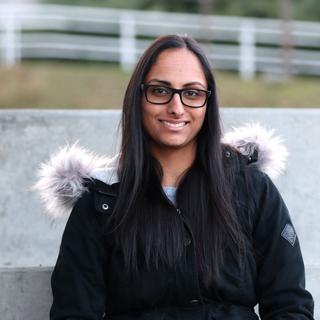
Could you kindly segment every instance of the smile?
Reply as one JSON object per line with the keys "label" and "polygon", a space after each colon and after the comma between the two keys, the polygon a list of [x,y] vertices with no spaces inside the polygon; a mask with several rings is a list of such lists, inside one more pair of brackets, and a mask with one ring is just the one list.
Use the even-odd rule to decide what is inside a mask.
{"label": "smile", "polygon": [[188,121],[174,122],[164,120],[160,120],[161,123],[170,128],[180,128],[184,127],[189,123]]}

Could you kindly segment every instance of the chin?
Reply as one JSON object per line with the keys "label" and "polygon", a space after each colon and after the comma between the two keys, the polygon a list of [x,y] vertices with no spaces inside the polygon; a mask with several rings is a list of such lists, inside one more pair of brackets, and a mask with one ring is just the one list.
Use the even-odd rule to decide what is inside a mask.
{"label": "chin", "polygon": [[160,144],[158,145],[163,147],[161,148],[165,148],[178,149],[187,148],[193,146],[193,143],[189,141],[161,141],[161,142],[157,144]]}

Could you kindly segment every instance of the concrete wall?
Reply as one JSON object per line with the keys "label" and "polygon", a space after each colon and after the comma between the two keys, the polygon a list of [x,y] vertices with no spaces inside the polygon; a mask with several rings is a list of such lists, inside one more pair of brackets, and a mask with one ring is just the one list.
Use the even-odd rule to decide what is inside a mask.
{"label": "concrete wall", "polygon": [[[48,159],[49,155],[63,145],[77,141],[83,146],[100,154],[114,154],[119,142],[116,132],[120,115],[119,111],[47,111],[25,110],[23,111],[0,111],[0,161],[1,165],[0,194],[0,267],[23,267],[52,266],[55,262],[65,221],[53,222],[43,215],[38,196],[28,190],[36,180],[36,171],[40,162]],[[222,109],[223,128],[227,131],[230,127],[253,121],[258,121],[268,128],[274,128],[276,133],[283,137],[290,153],[287,171],[282,177],[275,181],[289,209],[299,237],[306,265],[308,270],[307,285],[320,302],[319,289],[315,284],[320,282],[319,270],[320,266],[320,215],[319,210],[320,190],[319,186],[320,168],[318,162],[320,158],[320,149],[317,144],[320,136],[320,110],[278,109],[230,109]],[[6,288],[0,284],[1,296]]]}
{"label": "concrete wall", "polygon": [[36,180],[36,172],[40,162],[45,161],[51,153],[56,151],[67,143],[72,143],[78,140],[80,144],[94,151],[111,154],[115,152],[117,142],[115,134],[119,120],[119,111],[102,112],[96,111],[0,111],[0,161],[1,165],[0,196],[0,266],[26,267],[31,266],[52,266],[55,261],[62,231],[65,221],[55,222],[49,221],[47,217],[41,214],[42,209],[40,205],[38,196],[29,190]]}
{"label": "concrete wall", "polygon": [[49,312],[52,301],[52,297],[50,285],[51,268],[0,268],[0,316],[1,320],[44,320],[49,319]]}

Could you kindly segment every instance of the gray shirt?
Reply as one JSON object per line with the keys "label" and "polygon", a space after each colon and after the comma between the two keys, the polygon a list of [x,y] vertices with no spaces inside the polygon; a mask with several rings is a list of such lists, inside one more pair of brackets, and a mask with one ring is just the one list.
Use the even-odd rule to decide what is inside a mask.
{"label": "gray shirt", "polygon": [[176,187],[168,186],[164,186],[163,189],[164,192],[170,201],[176,206],[176,192],[177,188]]}

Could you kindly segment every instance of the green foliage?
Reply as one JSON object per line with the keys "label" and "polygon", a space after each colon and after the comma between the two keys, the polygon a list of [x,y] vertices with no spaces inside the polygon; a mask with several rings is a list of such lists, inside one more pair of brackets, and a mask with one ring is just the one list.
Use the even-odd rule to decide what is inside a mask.
{"label": "green foliage", "polygon": [[293,0],[293,15],[295,19],[302,20],[311,20],[319,22],[320,20],[320,4],[319,0]]}
{"label": "green foliage", "polygon": [[[45,3],[65,4],[72,5],[97,6],[126,9],[151,10],[162,10],[172,12],[180,12],[197,13],[201,12],[200,4],[202,0],[164,0],[160,1],[154,0],[78,0],[39,0]],[[281,17],[280,10],[281,5],[281,0],[258,0],[254,1],[250,0],[211,0],[211,5],[212,11],[207,13],[222,15],[245,16],[268,18],[277,18]],[[308,20],[320,21],[320,5],[319,0],[291,0],[293,9],[293,19]]]}
{"label": "green foliage", "polygon": [[220,2],[225,2],[227,3],[227,7],[224,12],[228,12],[228,15],[243,16],[260,17],[264,18],[269,17],[277,17],[277,1],[266,1],[260,0],[256,1],[246,0],[230,1],[220,0]]}
{"label": "green foliage", "polygon": [[96,6],[113,8],[128,9],[148,9],[150,6],[149,2],[152,3],[155,1],[145,0],[132,0],[128,1],[118,0],[40,0],[42,3],[53,4],[78,5],[85,6]]}

